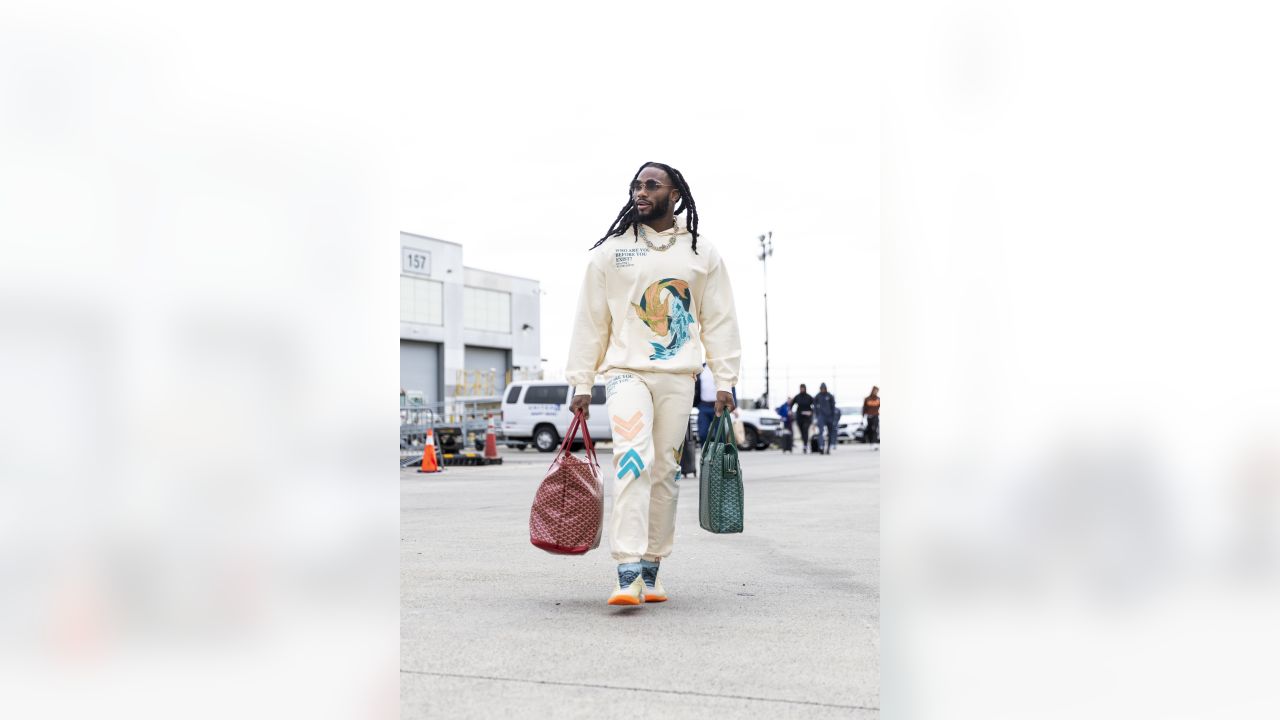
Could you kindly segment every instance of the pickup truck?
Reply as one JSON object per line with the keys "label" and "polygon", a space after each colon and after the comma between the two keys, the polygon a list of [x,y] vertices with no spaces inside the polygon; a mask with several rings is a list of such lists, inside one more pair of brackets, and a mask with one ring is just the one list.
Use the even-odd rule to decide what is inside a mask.
{"label": "pickup truck", "polygon": [[[782,421],[780,417],[774,410],[767,408],[744,407],[740,406],[737,411],[737,417],[743,422],[745,439],[742,450],[762,450],[766,449],[776,442],[782,430]],[[692,415],[696,418],[698,411],[695,407]],[[750,404],[750,400],[743,403]]]}

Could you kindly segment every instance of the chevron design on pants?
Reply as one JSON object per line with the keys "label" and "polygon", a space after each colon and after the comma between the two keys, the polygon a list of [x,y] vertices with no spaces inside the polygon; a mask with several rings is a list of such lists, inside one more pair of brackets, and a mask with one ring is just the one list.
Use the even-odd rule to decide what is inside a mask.
{"label": "chevron design on pants", "polygon": [[642,413],[638,410],[630,419],[624,420],[616,415],[612,417],[614,424],[614,433],[626,440],[634,440],[637,435],[642,431],[644,426]]}
{"label": "chevron design on pants", "polygon": [[638,478],[641,471],[645,466],[639,454],[633,449],[629,449],[622,457],[619,462],[619,469],[616,478],[621,479],[629,472],[633,473],[633,479]]}

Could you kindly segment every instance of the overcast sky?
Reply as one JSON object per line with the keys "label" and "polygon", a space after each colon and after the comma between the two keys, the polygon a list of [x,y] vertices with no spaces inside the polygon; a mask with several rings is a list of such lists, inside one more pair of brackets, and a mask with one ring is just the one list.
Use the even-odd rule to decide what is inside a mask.
{"label": "overcast sky", "polygon": [[764,390],[764,288],[757,236],[772,231],[775,250],[768,267],[771,394],[776,405],[801,382],[827,382],[842,401],[860,399],[879,378],[879,100],[867,34],[850,18],[807,14],[778,5],[725,16],[684,5],[647,8],[583,6],[597,32],[546,22],[534,5],[489,18],[483,6],[457,4],[424,18],[424,27],[453,29],[422,37],[422,63],[437,70],[418,87],[406,88],[400,118],[420,118],[398,142],[400,229],[463,244],[466,265],[538,279],[543,289],[541,343],[548,378],[562,374],[579,284],[589,248],[606,230],[627,199],[626,184],[644,161],[665,162],[683,171],[698,205],[701,232],[720,249],[732,275],[744,349],[740,394],[756,397]]}

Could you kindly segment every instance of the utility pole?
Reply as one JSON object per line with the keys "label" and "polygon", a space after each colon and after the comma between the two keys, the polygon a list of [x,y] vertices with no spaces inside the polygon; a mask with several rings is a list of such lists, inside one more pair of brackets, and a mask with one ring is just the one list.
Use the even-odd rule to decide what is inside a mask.
{"label": "utility pole", "polygon": [[767,258],[773,254],[772,238],[772,231],[768,231],[767,236],[763,234],[759,236],[761,250],[758,257],[762,262],[764,273],[764,299],[765,321],[765,386],[764,399],[766,408],[771,407],[769,392],[769,356],[767,286]]}

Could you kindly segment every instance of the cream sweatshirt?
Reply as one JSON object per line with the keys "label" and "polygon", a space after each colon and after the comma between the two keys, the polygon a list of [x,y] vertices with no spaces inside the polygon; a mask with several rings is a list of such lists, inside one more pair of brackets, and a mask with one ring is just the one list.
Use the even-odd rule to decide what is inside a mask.
{"label": "cream sweatshirt", "polygon": [[579,394],[590,394],[596,376],[614,370],[699,374],[704,359],[714,375],[717,390],[729,391],[737,383],[741,356],[741,347],[731,284],[726,267],[715,247],[700,234],[697,255],[691,249],[692,238],[679,216],[673,229],[660,233],[645,227],[649,242],[661,248],[677,233],[676,245],[665,251],[653,251],[630,231],[619,237],[612,237],[591,251],[580,292],[565,376]]}

